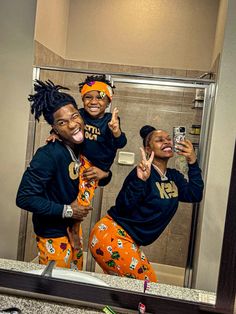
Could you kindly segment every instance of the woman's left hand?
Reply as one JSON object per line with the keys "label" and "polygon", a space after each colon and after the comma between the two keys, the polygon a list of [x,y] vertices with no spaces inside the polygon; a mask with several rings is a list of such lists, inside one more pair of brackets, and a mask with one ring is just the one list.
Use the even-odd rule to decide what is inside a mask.
{"label": "woman's left hand", "polygon": [[178,145],[177,147],[179,151],[177,153],[178,155],[182,155],[185,156],[186,159],[189,164],[191,164],[195,163],[197,158],[192,144],[190,140],[186,139],[185,141],[182,141],[178,143],[182,145]]}
{"label": "woman's left hand", "polygon": [[93,166],[83,172],[83,179],[88,181],[97,180],[99,180],[98,181],[107,177],[108,177],[109,173],[110,172],[106,172],[97,167]]}

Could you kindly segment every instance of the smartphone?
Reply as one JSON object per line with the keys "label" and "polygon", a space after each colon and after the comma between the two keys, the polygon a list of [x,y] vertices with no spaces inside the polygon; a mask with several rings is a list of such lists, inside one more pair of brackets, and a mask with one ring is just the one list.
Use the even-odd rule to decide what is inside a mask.
{"label": "smartphone", "polygon": [[177,152],[179,151],[176,147],[177,144],[178,146],[180,141],[184,141],[185,140],[186,130],[185,126],[176,126],[178,127],[173,127],[173,147],[175,152]]}

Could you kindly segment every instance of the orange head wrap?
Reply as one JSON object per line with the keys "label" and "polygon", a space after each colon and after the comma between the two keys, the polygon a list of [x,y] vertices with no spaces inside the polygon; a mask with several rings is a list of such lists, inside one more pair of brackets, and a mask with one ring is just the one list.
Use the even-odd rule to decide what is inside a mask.
{"label": "orange head wrap", "polygon": [[107,84],[103,82],[97,81],[93,81],[85,84],[84,85],[81,90],[81,97],[83,97],[87,92],[96,90],[97,91],[101,91],[99,92],[104,93],[104,96],[107,95],[111,102],[112,98],[113,92],[111,87]]}

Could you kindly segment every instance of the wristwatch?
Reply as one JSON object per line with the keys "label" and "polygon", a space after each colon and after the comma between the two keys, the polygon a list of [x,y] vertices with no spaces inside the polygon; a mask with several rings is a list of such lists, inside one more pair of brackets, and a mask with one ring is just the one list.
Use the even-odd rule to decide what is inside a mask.
{"label": "wristwatch", "polygon": [[73,215],[73,210],[71,206],[69,205],[64,205],[63,214],[63,218],[71,218]]}

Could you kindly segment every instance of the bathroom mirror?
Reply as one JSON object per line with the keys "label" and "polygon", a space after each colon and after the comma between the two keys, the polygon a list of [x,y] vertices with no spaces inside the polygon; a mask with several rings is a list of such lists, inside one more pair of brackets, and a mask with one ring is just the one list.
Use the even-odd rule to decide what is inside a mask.
{"label": "bathroom mirror", "polygon": [[[194,143],[200,165],[203,171],[203,177],[206,177],[207,161],[207,142],[209,138],[209,125],[211,121],[211,109],[215,86],[214,81],[209,79],[169,77],[143,74],[119,73],[107,72],[116,86],[111,108],[118,107],[122,130],[127,134],[127,144],[121,151],[131,152],[135,157],[135,163],[139,162],[140,156],[139,147],[143,145],[139,134],[139,129],[146,124],[156,125],[172,134],[173,125],[185,125],[187,132],[187,137]],[[192,268],[195,237],[194,231],[197,226],[196,214],[199,210],[199,205],[193,204],[180,203],[178,210],[174,218],[158,240],[143,249],[155,269],[158,269],[158,277],[160,283],[191,287],[189,272]],[[87,257],[84,270],[100,272],[99,265],[95,265],[88,248],[88,238],[91,228],[106,212],[115,202],[116,197],[127,174],[133,169],[133,165],[123,165],[118,163],[118,153],[111,169],[113,177],[109,185],[102,189],[97,189],[93,210],[83,223],[84,250]],[[105,73],[94,70],[90,70],[56,67],[41,67],[34,68],[34,79],[46,80],[50,79],[57,84],[67,86],[79,105],[81,107],[81,99],[78,89],[78,83],[84,80],[87,75]],[[37,261],[37,251],[31,219],[31,215],[23,210],[20,239],[26,238],[25,247],[20,242],[18,259],[28,261]],[[51,128],[42,118],[39,124],[31,117],[35,129],[29,128],[29,148],[28,155],[33,154],[37,148],[43,146]],[[184,158],[176,156],[170,160],[169,166],[176,168],[187,176],[187,165]],[[200,89],[203,91],[204,97],[201,108],[194,108],[196,90]],[[201,124],[201,134],[192,134],[192,125]]]}
{"label": "bathroom mirror", "polygon": [[[225,311],[231,312],[233,303],[232,301],[235,295],[235,288],[233,279],[235,278],[235,251],[231,251],[231,246],[227,247],[227,242],[230,244],[235,242],[235,237],[234,230],[229,228],[230,225],[232,229],[234,227],[233,222],[235,221],[235,217],[232,211],[228,219],[229,226],[225,225],[228,236],[228,237],[225,237],[226,241],[226,244],[224,244],[225,250],[223,250],[223,255],[226,259],[222,259],[222,265],[220,273],[220,283],[218,290],[216,307],[207,307],[206,311],[207,310],[211,310],[219,313],[221,308],[223,313]],[[30,291],[34,291],[40,293],[46,293],[50,295],[58,295],[59,292],[52,291],[55,286],[55,290],[60,288],[58,283],[58,286],[56,280],[52,281],[48,279],[47,281],[43,281],[44,288],[42,290],[42,281],[35,280],[33,276],[29,275],[20,275],[20,277],[17,273],[7,272],[3,270],[1,272],[1,279],[2,285],[14,289],[18,289],[25,290],[27,294],[29,290]],[[155,297],[154,301],[157,306],[158,303],[161,312],[176,313],[177,311],[181,313],[193,313],[199,311],[199,304],[189,304],[189,302],[185,302],[184,307],[182,302],[177,301]],[[123,294],[118,294],[111,289],[110,294],[111,295],[108,303],[113,304],[114,300],[118,300],[116,304],[118,304],[120,298],[128,300],[133,304],[132,300],[136,297],[135,293],[131,294],[130,292],[123,292]],[[67,295],[67,291],[71,288],[76,286],[65,283],[63,287],[64,293],[64,297],[68,296]],[[101,291],[104,291],[104,295],[107,295],[106,289],[101,290],[97,289],[98,290],[90,290],[93,294],[102,295]],[[88,300],[88,296],[71,295],[67,297],[71,297],[81,299]],[[88,294],[88,288],[81,285],[84,294]],[[15,50],[19,50],[19,47],[23,46],[21,41],[19,42],[18,47],[15,49],[11,47],[11,51]],[[14,66],[19,64],[24,60],[15,59]],[[13,78],[17,71],[16,72],[14,68],[12,71],[8,71]],[[227,261],[225,252],[228,253],[231,258],[227,265]],[[230,51],[234,51],[231,46],[227,49],[223,48],[226,53]],[[16,36],[14,35],[18,32],[18,28],[12,36],[7,36],[14,38],[14,42],[16,40]],[[7,17],[7,19],[12,21],[16,20],[14,17],[9,19],[9,14],[5,14]],[[231,63],[227,58],[227,62],[224,62],[228,65],[234,64],[233,62]],[[201,47],[206,51],[208,51],[205,46]],[[121,301],[119,305],[125,306]],[[34,27],[32,26],[26,28],[31,29]],[[8,195],[7,192],[4,196],[4,201],[6,195]],[[234,10],[229,10],[229,12],[234,12]],[[24,69],[20,72],[24,74]],[[229,80],[225,80],[229,85]],[[105,302],[105,298],[100,300]],[[22,55],[28,54],[24,52]],[[6,65],[9,67],[10,63]],[[223,105],[226,106],[227,102]],[[25,20],[29,20],[28,17]],[[20,20],[24,20],[22,17]],[[55,39],[58,36],[54,36]],[[233,70],[233,67],[229,70]],[[6,207],[2,207],[2,211],[3,209]],[[232,241],[230,238],[232,235]],[[5,244],[8,241],[4,241]],[[224,276],[222,280],[221,276]],[[28,282],[28,288],[26,287]],[[197,18],[197,23],[199,20]],[[3,28],[3,29],[5,33],[5,29]],[[234,32],[229,32],[232,34]],[[138,297],[140,300],[140,295]],[[127,295],[127,298],[124,296]],[[173,53],[171,50],[171,54]],[[4,215],[4,217],[8,215]],[[4,182],[5,185],[5,179]],[[235,190],[234,193],[235,196]]]}
{"label": "bathroom mirror", "polygon": [[178,314],[213,313],[224,313],[233,314],[236,289],[236,247],[234,244],[236,240],[236,230],[235,226],[236,216],[235,206],[236,202],[236,146],[235,146],[227,208],[223,242],[218,283],[215,305],[204,304],[199,302],[193,302],[141,293],[85,284],[63,281],[56,279],[40,277],[33,275],[10,271],[0,269],[0,277],[1,291],[5,293],[7,288],[9,292],[14,293],[14,289],[21,291],[23,295],[52,298],[50,300],[58,300],[58,298],[62,298],[68,302],[78,301],[97,304],[105,304],[119,308],[137,310],[137,305],[140,301],[146,305],[148,312],[161,314],[168,313]]}
{"label": "bathroom mirror", "polygon": [[[207,149],[206,141],[208,137],[210,118],[214,87],[214,81],[201,79],[160,77],[154,76],[114,73],[110,73],[116,86],[114,101],[114,106],[119,105],[121,120],[131,119],[133,113],[136,117],[137,131],[125,129],[127,123],[123,123],[122,127],[128,136],[128,140],[131,144],[135,153],[137,162],[139,157],[137,150],[141,143],[129,139],[133,132],[138,133],[138,128],[152,119],[151,124],[158,123],[162,128],[161,115],[164,111],[165,118],[169,114],[169,123],[164,122],[163,126],[170,132],[173,125],[180,121],[187,126],[190,134],[192,123],[201,123],[203,136],[192,136],[192,141],[198,139],[198,156],[204,176],[207,168]],[[182,311],[182,306],[187,306],[187,300],[170,300],[166,298],[146,293],[145,295],[127,290],[103,287],[96,285],[86,285],[72,281],[38,277],[34,275],[6,271],[2,271],[3,278],[3,286],[16,289],[25,290],[35,293],[41,293],[55,297],[62,297],[72,300],[77,299],[81,301],[103,304],[133,309],[137,306],[138,299],[143,300],[152,313],[157,307],[165,309],[167,305],[173,304],[175,311]],[[91,74],[86,70],[45,67],[36,67],[34,71],[34,78],[45,80],[49,78],[58,84],[62,84],[62,78],[65,85],[71,89],[72,93],[79,102],[79,97],[77,89],[77,82],[83,80],[86,75]],[[32,154],[39,146],[43,145],[50,129],[48,125],[43,122],[34,124],[33,135],[29,133],[29,141],[34,141],[30,145]],[[22,213],[26,218],[28,229],[24,230],[28,238],[25,243],[24,260],[31,261],[36,257],[35,242],[32,233],[31,215],[24,211]],[[94,211],[97,215],[89,217],[85,234],[89,234],[90,222],[92,226],[98,218],[108,209],[109,203],[106,199],[106,191],[103,191],[103,195],[98,195],[97,200],[105,199],[105,203],[97,203]],[[116,160],[112,171],[116,181],[121,182],[131,168],[122,168]],[[204,92],[205,98],[203,108],[196,110],[193,105],[195,90],[200,87]],[[114,202],[115,196],[119,188],[110,184],[107,191],[114,196],[110,205]],[[87,251],[87,270],[94,271],[93,260]],[[184,172],[183,165],[176,158],[173,165]],[[200,210],[192,208],[186,208],[193,213],[188,222],[189,226],[194,222],[194,210]],[[198,313],[202,305],[190,302],[192,308]],[[181,116],[183,120],[174,120],[181,103]],[[164,254],[157,247],[152,250],[160,255]],[[214,305],[206,305],[206,308],[213,309],[218,304]],[[147,99],[146,111],[141,110]],[[160,104],[153,100],[161,98]],[[131,110],[133,97],[135,106]],[[189,239],[189,243],[194,243],[194,239]],[[101,74],[92,69],[92,73]],[[184,211],[180,214],[182,221]],[[179,229],[181,224],[176,222]],[[73,294],[66,292],[73,290]],[[94,295],[99,295],[98,300]],[[125,111],[126,106],[130,109]],[[14,278],[15,283],[11,285]],[[184,262],[186,263],[187,253]],[[126,118],[122,118],[122,113]],[[184,225],[188,224],[185,220]]]}

